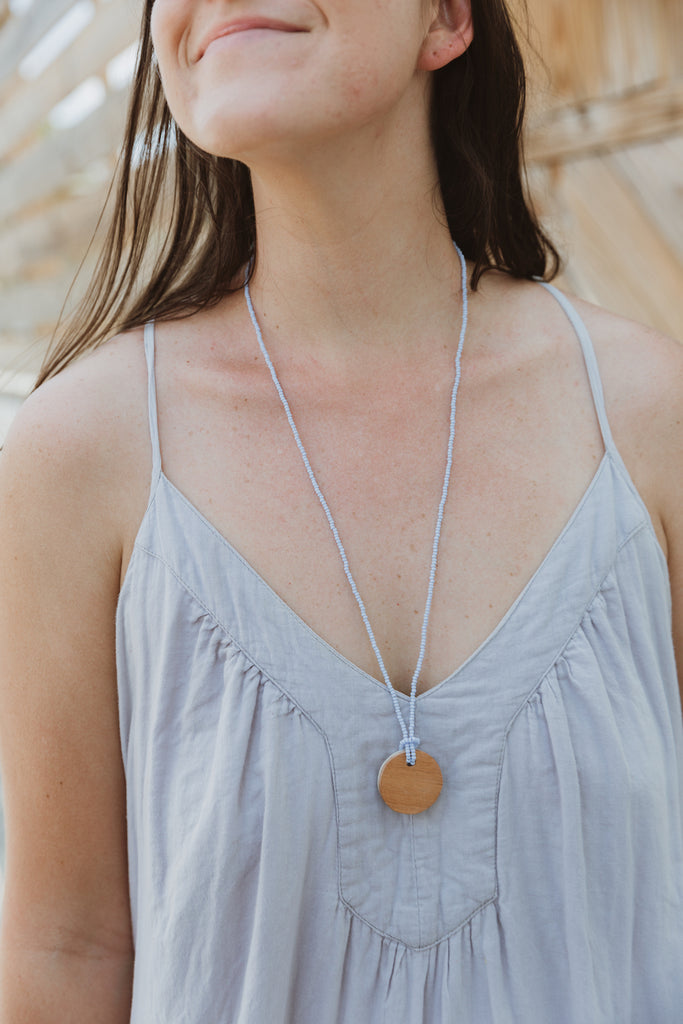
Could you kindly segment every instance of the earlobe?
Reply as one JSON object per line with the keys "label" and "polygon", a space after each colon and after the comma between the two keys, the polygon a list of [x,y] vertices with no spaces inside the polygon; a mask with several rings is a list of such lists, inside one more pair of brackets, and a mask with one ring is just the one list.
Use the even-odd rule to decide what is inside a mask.
{"label": "earlobe", "polygon": [[464,53],[472,42],[473,30],[471,0],[439,0],[437,12],[429,28],[421,49],[417,66],[419,70],[434,71],[446,65]]}

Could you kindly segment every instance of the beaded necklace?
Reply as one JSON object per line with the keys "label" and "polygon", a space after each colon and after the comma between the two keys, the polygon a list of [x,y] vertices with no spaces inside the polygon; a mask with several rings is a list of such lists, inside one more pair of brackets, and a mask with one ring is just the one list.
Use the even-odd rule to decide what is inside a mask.
{"label": "beaded necklace", "polygon": [[295,441],[315,493],[322,507],[338,549],[346,577],[357,604],[384,681],[389,692],[402,737],[397,751],[389,755],[378,770],[378,790],[386,804],[399,813],[415,814],[425,810],[435,802],[442,788],[442,775],[436,759],[418,748],[422,742],[415,734],[417,686],[425,655],[428,627],[434,589],[442,524],[452,469],[457,396],[461,377],[461,360],[468,320],[468,294],[466,261],[459,247],[454,243],[461,265],[462,321],[455,363],[455,375],[450,402],[450,425],[445,472],[432,547],[427,599],[424,612],[419,653],[411,684],[408,724],[402,713],[398,696],[389,677],[362,599],[350,569],[348,559],[333,516],[316,478],[292,415],[290,407],[263,339],[261,330],[252,303],[247,276],[244,289],[248,309],[259,346],[283,407]]}

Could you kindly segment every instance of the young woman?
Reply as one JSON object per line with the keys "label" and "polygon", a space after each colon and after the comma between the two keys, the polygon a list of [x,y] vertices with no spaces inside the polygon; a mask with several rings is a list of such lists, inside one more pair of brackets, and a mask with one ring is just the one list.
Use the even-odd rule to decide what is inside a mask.
{"label": "young woman", "polygon": [[[0,732],[8,827],[7,879],[2,923],[0,1019],[3,1023],[374,1024],[387,1020],[457,1024],[676,1024],[683,1004],[682,722],[674,655],[683,649],[683,355],[677,343],[542,286],[555,272],[554,252],[524,202],[520,173],[521,64],[502,0],[147,0],[115,222],[82,318],[48,362],[0,457]],[[150,258],[155,215],[167,226]]]}

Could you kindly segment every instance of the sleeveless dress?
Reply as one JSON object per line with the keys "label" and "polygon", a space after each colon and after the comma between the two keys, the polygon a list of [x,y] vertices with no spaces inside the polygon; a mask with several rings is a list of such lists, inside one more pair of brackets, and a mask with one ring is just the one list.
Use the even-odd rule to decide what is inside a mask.
{"label": "sleeveless dress", "polygon": [[666,563],[648,514],[612,441],[594,352],[586,329],[564,296],[550,288],[568,313],[582,346],[606,452],[590,485],[550,552],[498,626],[457,671],[418,698],[419,729],[444,772],[444,791],[430,810],[415,816],[397,814],[384,805],[375,786],[378,764],[390,751],[398,728],[386,688],[335,651],[305,624],[163,474],[156,415],[153,325],[145,330],[153,461],[151,496],[116,610],[121,743],[127,783],[130,894],[136,953],[131,1024],[531,1024],[681,1024],[683,1017],[683,727],[672,640],[670,589]]}

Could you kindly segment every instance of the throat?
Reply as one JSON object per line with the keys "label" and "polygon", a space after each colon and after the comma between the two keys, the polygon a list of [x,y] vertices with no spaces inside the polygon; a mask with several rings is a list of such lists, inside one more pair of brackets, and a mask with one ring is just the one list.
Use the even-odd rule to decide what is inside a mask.
{"label": "throat", "polygon": [[[452,468],[457,400],[461,377],[461,359],[467,331],[469,312],[468,271],[464,255],[456,244],[455,247],[460,266],[461,325],[455,361],[454,376],[449,408],[449,428],[446,463],[431,549],[426,600],[420,633],[420,641],[415,670],[411,676],[411,710],[410,714],[411,730],[415,712],[414,702],[424,661],[437,567],[443,520],[450,482]],[[346,551],[340,536],[334,516],[313,469],[292,414],[291,408],[266,345],[251,297],[248,281],[245,285],[245,299],[258,344],[284,411],[296,445],[313,490],[321,506],[338,550],[349,587],[357,605],[383,680],[389,690],[394,689],[391,677],[387,669],[363,600],[350,567]],[[405,723],[398,705],[394,701],[394,708],[413,762],[415,753],[412,735],[407,736]]]}

